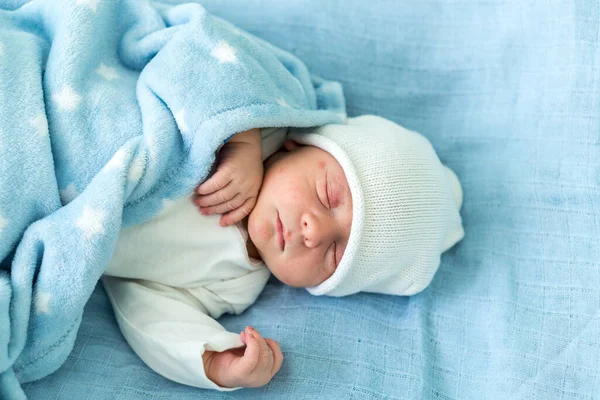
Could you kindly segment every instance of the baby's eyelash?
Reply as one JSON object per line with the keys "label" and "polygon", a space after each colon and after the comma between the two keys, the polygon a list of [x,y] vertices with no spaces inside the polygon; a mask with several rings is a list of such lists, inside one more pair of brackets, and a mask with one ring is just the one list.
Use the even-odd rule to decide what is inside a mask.
{"label": "baby's eyelash", "polygon": [[333,244],[334,248],[333,249],[333,266],[336,267],[337,265],[337,258],[336,254],[337,250],[337,246],[335,242]]}
{"label": "baby's eyelash", "polygon": [[322,190],[319,190],[319,185],[316,185],[316,194],[319,201],[323,206],[323,207],[327,208],[327,207],[324,201],[321,196],[320,192],[322,192]]}

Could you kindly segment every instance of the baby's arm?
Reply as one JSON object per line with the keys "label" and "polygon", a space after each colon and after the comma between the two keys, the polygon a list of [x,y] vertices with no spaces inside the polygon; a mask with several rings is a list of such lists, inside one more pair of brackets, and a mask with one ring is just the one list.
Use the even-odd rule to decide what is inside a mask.
{"label": "baby's arm", "polygon": [[[269,339],[263,339],[254,329],[248,328],[240,335],[226,331],[221,325],[207,314],[210,310],[178,289],[148,281],[127,279],[104,276],[102,280],[113,307],[118,324],[124,336],[132,348],[147,365],[161,375],[176,382],[196,387],[221,390],[231,390],[237,387],[254,387],[266,384],[280,368],[283,357],[277,343]],[[250,331],[255,338],[249,339]]]}
{"label": "baby's arm", "polygon": [[251,212],[255,205],[262,182],[263,172],[261,137],[260,129],[252,129],[234,135],[221,149],[218,156],[218,165],[215,174],[196,188],[197,197],[195,199],[196,204],[204,215],[223,214],[220,221],[221,226],[230,225],[242,220]]}

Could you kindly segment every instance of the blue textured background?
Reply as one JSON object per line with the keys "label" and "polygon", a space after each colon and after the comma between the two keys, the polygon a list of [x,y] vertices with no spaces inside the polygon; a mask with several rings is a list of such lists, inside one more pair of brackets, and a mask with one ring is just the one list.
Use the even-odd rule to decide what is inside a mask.
{"label": "blue textured background", "polygon": [[442,161],[455,171],[463,183],[465,198],[462,213],[467,237],[443,257],[439,271],[429,289],[411,299],[363,294],[343,299],[313,298],[303,291],[270,284],[255,306],[241,316],[223,318],[224,325],[235,330],[251,323],[267,336],[280,340],[286,358],[282,370],[267,387],[225,394],[197,390],[168,382],[143,366],[120,336],[102,288],[97,288],[87,307],[76,345],[66,364],[53,375],[24,387],[31,399],[121,399],[264,398],[309,399],[319,398],[400,399],[588,399],[600,397],[599,263],[598,220],[600,185],[600,90],[600,5],[595,1],[415,0],[411,1],[229,0],[201,1],[209,10],[301,57],[313,73],[344,83],[349,115],[376,113],[422,133],[432,141]]}

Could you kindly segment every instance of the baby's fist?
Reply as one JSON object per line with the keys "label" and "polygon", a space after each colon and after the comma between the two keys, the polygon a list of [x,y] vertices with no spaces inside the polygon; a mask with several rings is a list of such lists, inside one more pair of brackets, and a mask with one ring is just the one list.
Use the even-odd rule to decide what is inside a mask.
{"label": "baby's fist", "polygon": [[222,352],[205,352],[204,361],[205,372],[208,378],[221,387],[246,387],[250,388],[263,386],[268,383],[279,370],[283,361],[283,355],[278,343],[270,339],[264,339],[259,332],[248,326],[240,335],[241,340],[247,346],[243,348],[233,349]]}
{"label": "baby's fist", "polygon": [[220,220],[222,226],[231,225],[244,219],[252,210],[256,204],[263,177],[263,169],[260,130],[255,129],[240,133],[231,138],[229,142],[223,146],[218,156],[218,163],[216,173],[196,188],[197,195],[194,201],[204,215],[223,214]]}

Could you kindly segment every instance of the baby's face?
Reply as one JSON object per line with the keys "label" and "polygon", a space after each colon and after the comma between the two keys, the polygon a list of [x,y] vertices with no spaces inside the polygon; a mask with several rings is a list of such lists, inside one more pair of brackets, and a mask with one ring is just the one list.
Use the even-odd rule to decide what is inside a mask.
{"label": "baby's face", "polygon": [[290,151],[276,153],[266,161],[264,179],[257,203],[248,219],[248,231],[252,241],[266,265],[279,280],[288,285],[298,287],[309,287],[319,285],[333,274],[343,255],[348,241],[352,220],[352,201],[350,189],[342,168],[335,158],[325,151],[314,146],[301,146],[291,141],[287,141],[284,147]]}

